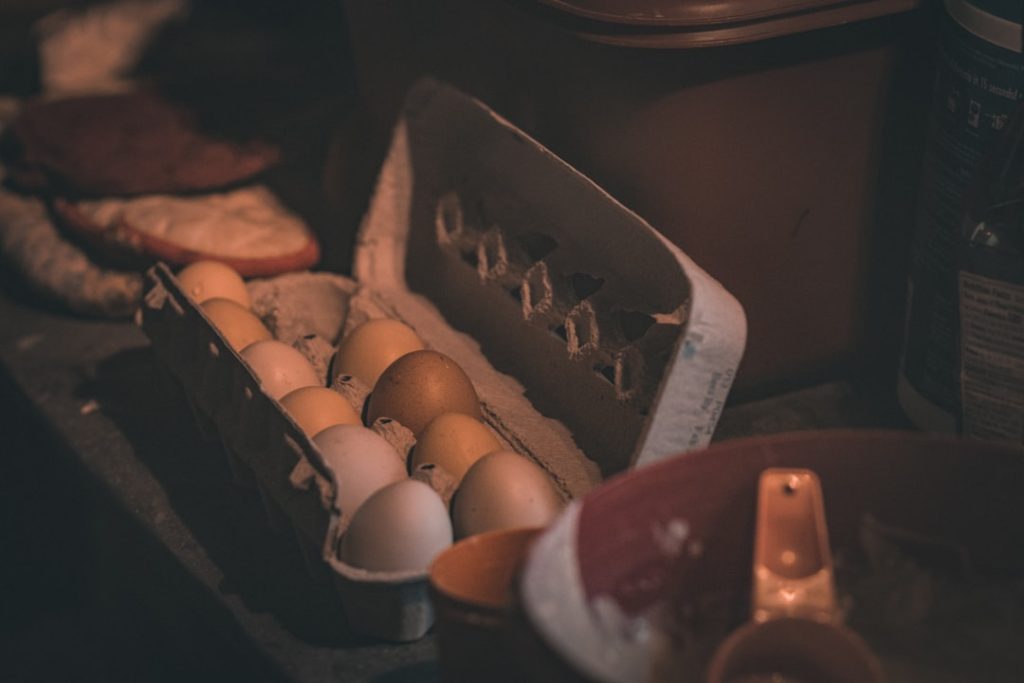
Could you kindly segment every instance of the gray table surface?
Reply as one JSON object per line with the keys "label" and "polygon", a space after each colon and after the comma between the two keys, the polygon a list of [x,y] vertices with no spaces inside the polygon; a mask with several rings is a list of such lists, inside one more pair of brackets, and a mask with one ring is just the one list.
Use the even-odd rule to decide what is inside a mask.
{"label": "gray table surface", "polygon": [[[400,645],[375,642],[349,634],[336,599],[327,585],[309,577],[292,538],[270,531],[255,493],[232,486],[218,446],[201,440],[182,396],[162,373],[143,333],[130,323],[81,319],[47,309],[21,294],[0,291],[0,368],[28,404],[68,448],[63,449],[102,498],[108,499],[126,530],[109,540],[103,554],[108,564],[148,578],[119,583],[108,590],[123,597],[125,593],[161,622],[173,639],[170,646],[186,650],[198,644],[223,654],[226,670],[245,670],[250,678],[301,681],[369,681],[436,680],[438,676],[434,636]],[[810,428],[904,426],[890,399],[837,381],[725,410],[716,439]]]}

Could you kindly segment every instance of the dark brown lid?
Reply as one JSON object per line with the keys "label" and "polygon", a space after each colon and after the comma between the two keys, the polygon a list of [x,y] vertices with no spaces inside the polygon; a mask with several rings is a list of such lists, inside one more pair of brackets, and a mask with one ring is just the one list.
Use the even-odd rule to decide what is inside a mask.
{"label": "dark brown lid", "polygon": [[547,16],[558,21],[583,38],[616,45],[658,48],[679,48],[724,45],[756,41],[903,12],[921,6],[922,0],[603,0],[539,0],[550,9]]}

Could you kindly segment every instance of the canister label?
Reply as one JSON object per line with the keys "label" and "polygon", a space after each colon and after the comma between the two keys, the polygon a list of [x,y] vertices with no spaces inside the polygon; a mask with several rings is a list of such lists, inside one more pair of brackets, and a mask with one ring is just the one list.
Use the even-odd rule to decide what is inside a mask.
{"label": "canister label", "polygon": [[988,439],[1024,443],[1024,286],[961,271],[960,276],[960,309],[962,341],[962,361],[963,430],[965,434]]}
{"label": "canister label", "polygon": [[[941,416],[937,424],[918,424],[925,429],[955,429],[959,407],[959,383],[958,300],[956,255],[963,210],[963,196],[979,159],[1006,126],[1014,106],[1023,97],[1024,69],[1019,41],[1012,43],[1013,32],[1002,29],[1019,25],[988,14],[965,2],[948,2],[937,52],[937,65],[909,276],[911,284],[902,366],[902,384],[909,385],[918,398],[930,402],[928,414]],[[901,391],[901,399],[911,419],[921,422],[906,395]]]}

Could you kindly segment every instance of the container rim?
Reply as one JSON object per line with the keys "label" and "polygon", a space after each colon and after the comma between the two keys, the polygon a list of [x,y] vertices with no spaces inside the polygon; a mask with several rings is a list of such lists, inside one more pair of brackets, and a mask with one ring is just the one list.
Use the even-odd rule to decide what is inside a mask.
{"label": "container rim", "polygon": [[627,0],[532,0],[516,3],[519,7],[586,40],[623,47],[670,49],[722,46],[764,40],[902,13],[923,6],[923,0],[744,0],[728,2],[683,2],[679,0],[649,0],[641,5]]}

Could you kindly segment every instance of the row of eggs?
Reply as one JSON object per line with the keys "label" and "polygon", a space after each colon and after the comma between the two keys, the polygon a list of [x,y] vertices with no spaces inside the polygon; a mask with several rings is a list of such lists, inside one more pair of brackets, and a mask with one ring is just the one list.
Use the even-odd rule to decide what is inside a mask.
{"label": "row of eggs", "polygon": [[[334,506],[350,519],[340,545],[340,560],[356,568],[386,572],[426,570],[433,557],[456,539],[495,529],[545,525],[561,510],[562,502],[546,473],[529,459],[504,448],[482,419],[479,400],[470,378],[451,358],[428,349],[413,330],[398,320],[380,319],[363,322],[342,339],[332,361],[331,378],[349,375],[371,388],[365,407],[366,425],[387,417],[409,429],[417,440],[408,458],[383,437],[364,425],[359,412],[346,397],[326,386],[305,355],[275,338],[252,310],[244,280],[231,268],[218,262],[204,261],[187,266],[176,275],[182,288],[203,310],[204,314],[255,372],[265,393],[277,401],[303,431],[310,436],[335,478]],[[434,488],[409,476],[409,471],[434,466],[450,477],[456,487],[450,510]]]}

